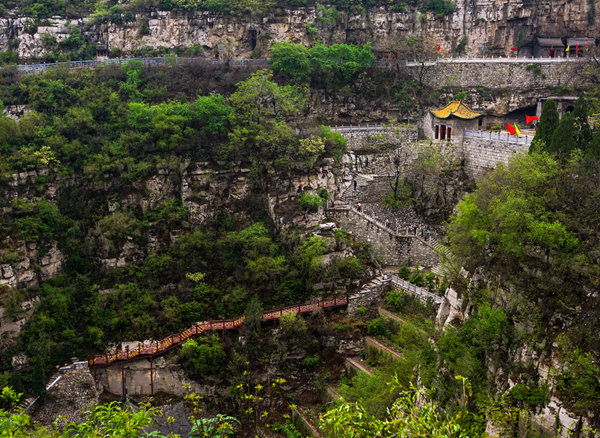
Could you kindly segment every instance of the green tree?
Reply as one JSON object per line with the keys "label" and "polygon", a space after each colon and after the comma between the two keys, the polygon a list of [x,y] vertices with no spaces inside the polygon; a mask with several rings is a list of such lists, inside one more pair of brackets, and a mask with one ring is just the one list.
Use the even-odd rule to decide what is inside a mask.
{"label": "green tree", "polygon": [[201,130],[214,135],[218,134],[222,134],[228,131],[233,120],[233,110],[230,106],[226,104],[225,98],[219,94],[213,94],[203,97],[198,97],[194,103],[193,108],[195,112],[194,117],[201,125]]}
{"label": "green tree", "polygon": [[280,86],[276,83],[272,81],[272,73],[266,70],[259,70],[248,79],[237,84],[236,92],[230,96],[229,102],[234,109],[237,122],[241,124],[260,124],[264,122],[268,119],[282,120],[297,113],[303,100],[297,90],[290,86]]}
{"label": "green tree", "polygon": [[577,127],[577,147],[582,150],[585,149],[592,138],[592,131],[589,122],[589,108],[587,100],[583,97],[579,97],[575,103],[573,114]]}
{"label": "green tree", "polygon": [[274,74],[283,76],[299,82],[305,82],[309,80],[312,71],[309,59],[309,53],[307,48],[301,44],[297,44],[287,41],[286,42],[276,43],[271,47],[271,56],[269,65]]}
{"label": "green tree", "polygon": [[44,398],[46,393],[45,380],[44,368],[43,363],[39,356],[35,358],[32,380],[32,389],[33,395],[42,399]]}
{"label": "green tree", "polygon": [[369,43],[362,46],[343,44],[336,44],[329,46],[319,42],[309,50],[309,57],[313,75],[323,81],[330,87],[336,87],[345,85],[353,81],[359,73],[363,71],[371,65],[375,58]]}
{"label": "green tree", "polygon": [[550,143],[546,149],[551,153],[557,155],[563,159],[569,157],[570,153],[578,147],[578,124],[573,114],[571,113],[565,113],[559,123],[557,128],[552,135]]}
{"label": "green tree", "polygon": [[549,98],[544,102],[537,130],[533,140],[537,146],[530,148],[530,152],[540,152],[539,148],[543,148],[545,150],[550,147],[553,135],[559,123],[559,116],[556,105],[553,99]]}
{"label": "green tree", "polygon": [[191,369],[195,375],[215,375],[221,373],[226,359],[226,355],[220,340],[216,335],[209,337],[201,337],[196,340],[190,339],[185,342],[181,347],[179,354],[179,358],[186,368]]}

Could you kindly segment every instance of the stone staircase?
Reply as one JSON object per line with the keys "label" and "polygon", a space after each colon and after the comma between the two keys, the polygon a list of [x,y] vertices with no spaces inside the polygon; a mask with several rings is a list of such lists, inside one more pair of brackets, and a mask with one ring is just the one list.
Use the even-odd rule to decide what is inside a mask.
{"label": "stone staircase", "polygon": [[32,407],[33,405],[37,401],[37,397],[28,397],[21,400],[17,407],[17,410],[26,411]]}
{"label": "stone staircase", "polygon": [[[360,195],[363,190],[367,188],[370,183],[378,176],[373,174],[368,174],[358,173],[354,178],[354,179],[347,188],[343,190],[340,196],[340,200],[346,203],[352,203],[356,201],[358,195]],[[354,189],[354,180],[357,184],[356,189]]]}
{"label": "stone staircase", "polygon": [[[19,404],[17,405],[16,409],[24,412],[30,409],[40,398],[31,396],[21,400]],[[58,381],[62,379],[62,374],[58,371],[53,374],[53,375],[49,380],[50,383],[46,386],[46,392],[48,392]]]}
{"label": "stone staircase", "polygon": [[[441,262],[430,270],[440,278],[453,276],[455,273],[451,267],[459,265],[455,257],[451,252],[448,247],[442,244],[438,241],[436,239],[430,238],[429,243],[437,254]],[[461,266],[459,273],[461,277],[466,277],[467,271]]]}

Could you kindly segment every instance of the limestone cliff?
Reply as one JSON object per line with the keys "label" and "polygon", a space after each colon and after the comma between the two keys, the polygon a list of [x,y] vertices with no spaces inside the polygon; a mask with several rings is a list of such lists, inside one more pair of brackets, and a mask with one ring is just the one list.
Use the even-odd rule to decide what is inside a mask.
{"label": "limestone cliff", "polygon": [[234,17],[200,11],[185,14],[174,11],[154,11],[136,14],[134,21],[122,24],[105,23],[95,24],[90,19],[69,20],[57,17],[33,27],[29,17],[0,18],[0,50],[15,48],[21,59],[40,56],[49,50],[47,34],[54,37],[57,42],[67,39],[74,27],[80,29],[86,41],[92,44],[99,43],[107,44],[109,50],[118,49],[127,54],[141,48],[183,48],[195,45],[203,47],[207,56],[236,57],[264,56],[272,41],[288,40],[309,44],[315,40],[305,28],[309,22],[320,30],[319,38],[329,43],[349,42],[356,43],[372,42],[393,51],[399,40],[409,34],[428,32],[435,44],[441,44],[441,53],[458,54],[457,47],[464,48],[464,55],[479,56],[484,43],[486,56],[510,55],[512,47],[519,47],[519,55],[530,56],[536,36],[569,37],[595,37],[600,29],[595,13],[600,7],[599,0],[456,0],[457,12],[445,17],[436,17],[432,12],[422,13],[418,11],[394,12],[389,9],[381,7],[359,12],[343,12],[336,25],[329,27],[319,24],[318,13],[315,7],[281,10],[261,18]]}

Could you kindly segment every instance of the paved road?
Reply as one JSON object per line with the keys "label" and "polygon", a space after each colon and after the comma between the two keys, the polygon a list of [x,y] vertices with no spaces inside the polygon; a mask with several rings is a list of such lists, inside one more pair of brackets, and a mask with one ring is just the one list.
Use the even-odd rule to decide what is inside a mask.
{"label": "paved road", "polygon": [[[27,73],[39,72],[51,68],[61,67],[70,69],[93,68],[100,65],[113,64],[125,64],[131,61],[139,61],[147,65],[158,65],[174,63],[179,64],[191,63],[207,65],[227,65],[231,67],[267,67],[269,62],[268,58],[254,59],[222,59],[191,57],[169,57],[162,57],[119,58],[103,60],[85,60],[55,63],[37,63],[16,65],[17,71]],[[443,58],[425,62],[401,60],[378,60],[373,62],[372,66],[378,68],[386,68],[391,66],[400,65],[411,67],[426,65],[431,66],[441,63],[455,63],[459,64],[470,63],[478,63],[482,64],[497,63],[569,63],[582,61],[586,58],[532,58],[504,57],[492,58]]]}

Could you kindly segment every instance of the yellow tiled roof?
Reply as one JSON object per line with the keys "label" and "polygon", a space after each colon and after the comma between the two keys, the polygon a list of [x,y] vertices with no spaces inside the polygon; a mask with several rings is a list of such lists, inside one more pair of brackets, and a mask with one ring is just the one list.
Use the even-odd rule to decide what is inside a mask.
{"label": "yellow tiled roof", "polygon": [[459,101],[452,101],[442,108],[436,109],[429,108],[430,112],[435,116],[440,119],[448,119],[451,115],[463,119],[474,119],[485,114],[473,110],[466,105]]}

